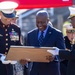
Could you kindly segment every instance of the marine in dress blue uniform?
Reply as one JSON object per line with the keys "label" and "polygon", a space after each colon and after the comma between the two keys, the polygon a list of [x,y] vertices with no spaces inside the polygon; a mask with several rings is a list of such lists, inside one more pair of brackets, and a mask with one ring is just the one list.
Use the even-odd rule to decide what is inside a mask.
{"label": "marine in dress blue uniform", "polygon": [[[65,24],[64,27],[65,29],[66,27],[66,36],[64,37],[66,48],[66,50],[71,50],[72,45],[72,41],[74,37],[73,33],[74,35],[74,32],[73,27],[71,23],[67,23],[69,24]],[[61,61],[60,65],[61,75],[66,75],[67,71],[68,60],[64,60],[62,61]]]}
{"label": "marine in dress blue uniform", "polygon": [[[67,36],[65,37],[65,44],[66,44],[66,47],[68,49],[67,51],[59,51],[59,55],[61,59],[65,59],[68,60],[68,65],[67,65],[67,74],[66,75],[75,75],[75,59],[74,58],[75,56],[74,56],[75,55],[75,43],[73,44],[71,41],[70,42]],[[75,8],[74,7],[69,7],[70,14],[68,18],[71,21],[71,24],[72,24],[73,28],[75,28]],[[73,34],[75,35],[75,29],[69,32],[73,32]],[[70,49],[71,51],[68,51]],[[74,36],[75,37],[75,36]],[[75,40],[75,39],[74,40]]]}
{"label": "marine in dress blue uniform", "polygon": [[[7,55],[7,54],[9,50],[11,45],[21,45],[20,40],[20,34],[21,36],[20,28],[17,26],[13,24],[11,24],[12,18],[14,18],[15,17],[14,10],[16,7],[15,5],[14,8],[12,6],[11,8],[12,4],[11,2],[11,6],[8,4],[7,3],[5,4],[2,2],[0,5],[0,17],[1,15],[0,24],[0,53]],[[11,64],[3,64],[0,60],[0,75],[13,75],[13,68]],[[2,5],[8,5],[7,7],[3,8]]]}
{"label": "marine in dress blue uniform", "polygon": [[[1,22],[1,20],[0,20],[0,53],[7,55],[8,52],[9,50],[11,45],[20,45],[20,28],[15,25],[10,24],[10,25],[6,26]],[[4,71],[4,67],[5,67],[5,71],[7,66],[6,64],[5,66],[0,62],[0,64],[2,66],[2,65],[4,66],[4,67],[0,67],[0,72],[2,75],[6,75],[6,73],[2,71]],[[3,74],[3,73],[5,73],[5,74]],[[3,70],[2,69],[3,69]],[[2,72],[3,72],[3,73]]]}
{"label": "marine in dress blue uniform", "polygon": [[[57,50],[53,52],[53,51],[50,50],[50,53],[52,52],[53,55],[59,55],[60,59],[65,59],[65,60],[68,60],[68,65],[67,65],[67,74],[66,75],[75,75],[75,29],[71,31],[68,32],[74,32],[73,34],[74,34],[74,39],[73,39],[74,41],[73,41],[74,43],[67,43],[70,42],[69,39],[67,37],[65,37],[66,48],[67,48],[67,50]],[[74,29],[75,28],[75,8],[74,7],[71,7],[69,9],[70,10],[70,16],[68,17],[71,20],[71,23]],[[71,45],[72,45],[72,49],[71,49]],[[72,44],[73,44],[73,45]],[[71,49],[71,50],[70,49]]]}

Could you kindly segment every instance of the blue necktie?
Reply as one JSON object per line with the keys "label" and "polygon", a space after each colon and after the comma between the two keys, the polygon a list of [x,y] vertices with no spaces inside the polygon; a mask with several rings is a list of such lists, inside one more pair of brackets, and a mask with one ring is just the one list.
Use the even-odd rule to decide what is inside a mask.
{"label": "blue necktie", "polygon": [[41,47],[43,43],[44,38],[43,33],[45,32],[42,31],[40,36],[39,39],[39,46]]}

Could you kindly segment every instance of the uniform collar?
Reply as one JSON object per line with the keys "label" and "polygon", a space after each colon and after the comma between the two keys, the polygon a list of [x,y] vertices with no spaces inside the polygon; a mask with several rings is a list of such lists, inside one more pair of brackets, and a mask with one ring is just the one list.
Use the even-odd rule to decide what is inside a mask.
{"label": "uniform collar", "polygon": [[0,22],[0,26],[4,28],[11,26],[9,25],[11,24],[6,25],[2,23],[1,19]]}

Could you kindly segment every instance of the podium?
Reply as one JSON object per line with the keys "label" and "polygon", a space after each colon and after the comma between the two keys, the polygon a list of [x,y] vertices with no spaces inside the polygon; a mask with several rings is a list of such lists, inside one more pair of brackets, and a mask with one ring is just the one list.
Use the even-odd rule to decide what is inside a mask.
{"label": "podium", "polygon": [[19,61],[19,60],[23,59],[33,62],[48,62],[50,61],[45,58],[48,56],[52,56],[52,54],[47,52],[47,50],[51,50],[49,49],[54,50],[54,48],[50,47],[42,47],[38,48],[38,47],[24,46],[11,46],[9,51],[6,57],[6,60],[15,60]]}

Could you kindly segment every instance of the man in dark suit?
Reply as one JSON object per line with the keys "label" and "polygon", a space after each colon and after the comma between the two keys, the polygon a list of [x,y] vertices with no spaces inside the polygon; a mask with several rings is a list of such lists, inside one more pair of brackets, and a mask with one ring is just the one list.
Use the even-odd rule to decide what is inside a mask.
{"label": "man in dark suit", "polygon": [[[63,36],[61,32],[61,31],[58,30],[54,28],[49,20],[49,16],[47,12],[48,11],[43,11],[45,10],[37,12],[36,17],[36,24],[37,28],[33,29],[32,31],[28,32],[27,36],[26,41],[25,41],[27,46],[44,47],[57,47],[61,49],[64,49],[65,48]],[[60,75],[60,68],[59,70],[60,67],[56,56],[54,60],[52,59],[54,58],[49,57],[51,58],[47,58],[52,62],[47,63],[33,62],[32,68],[30,74],[31,75]],[[40,33],[44,32],[43,33],[43,34]]]}

